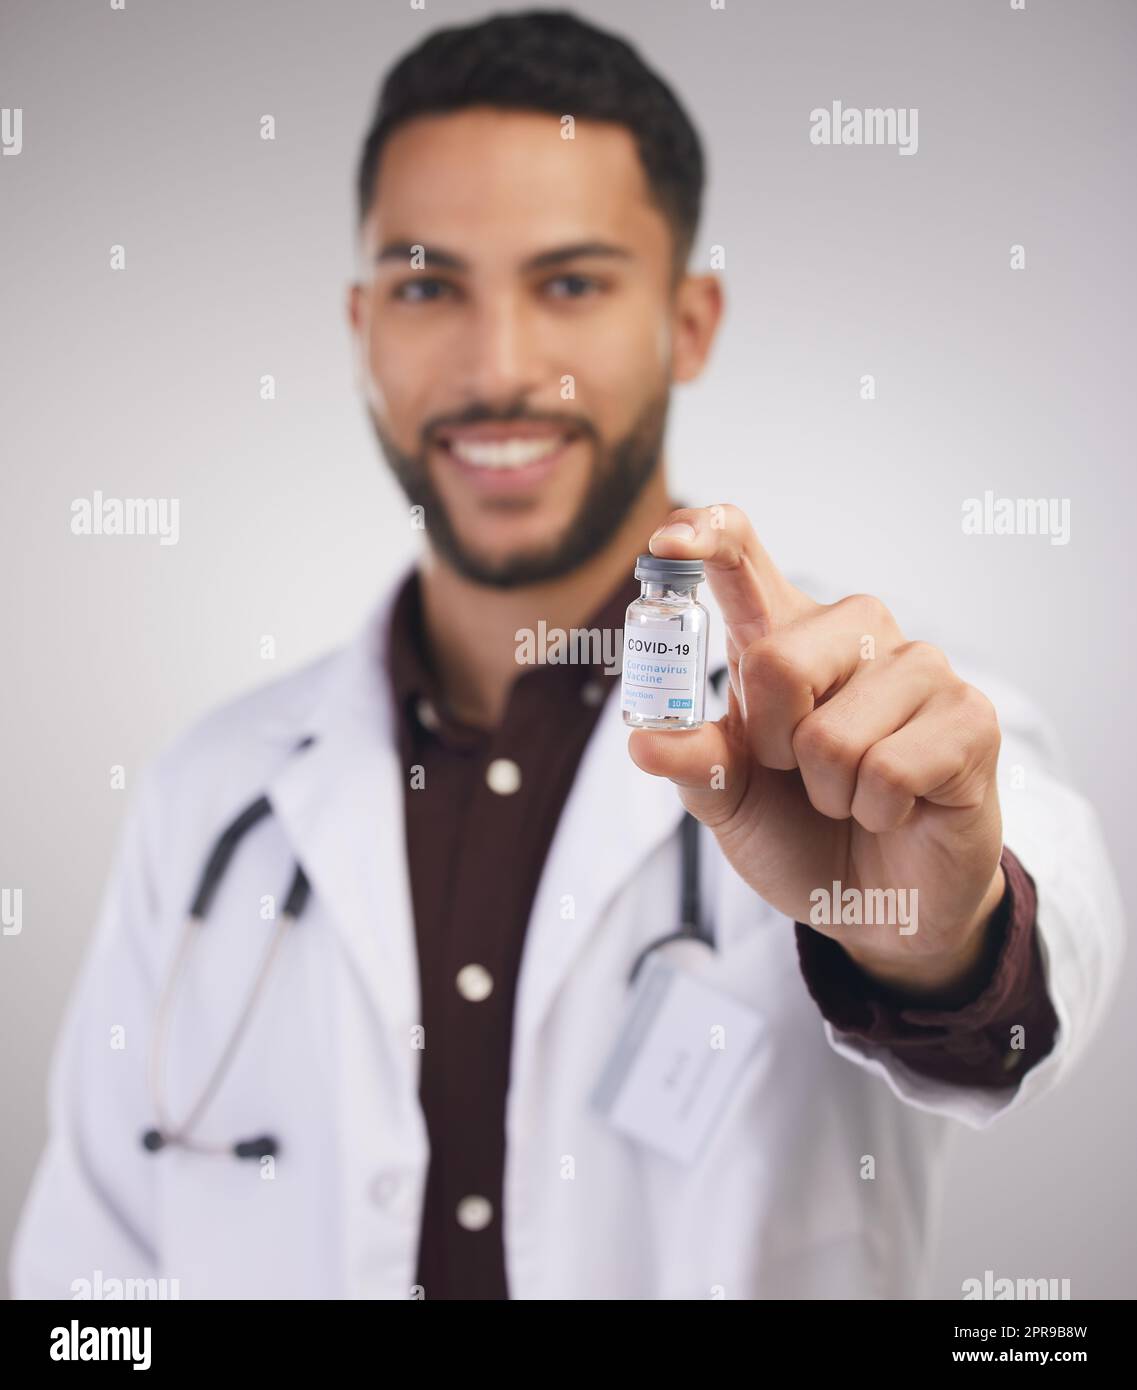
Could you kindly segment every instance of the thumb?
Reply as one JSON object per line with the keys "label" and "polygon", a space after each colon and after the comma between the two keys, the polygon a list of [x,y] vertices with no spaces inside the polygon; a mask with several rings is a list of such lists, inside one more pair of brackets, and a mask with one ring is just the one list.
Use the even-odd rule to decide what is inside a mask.
{"label": "thumb", "polygon": [[695,730],[673,731],[633,730],[629,738],[628,751],[634,763],[646,773],[670,779],[679,789],[682,802],[690,813],[713,829],[729,821],[737,809],[745,792],[746,764],[744,754],[735,748],[725,733],[725,718],[719,721],[707,723]]}

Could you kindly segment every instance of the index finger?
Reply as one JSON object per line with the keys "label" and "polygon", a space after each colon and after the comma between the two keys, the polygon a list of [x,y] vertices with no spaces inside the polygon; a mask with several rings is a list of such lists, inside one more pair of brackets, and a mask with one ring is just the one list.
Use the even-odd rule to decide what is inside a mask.
{"label": "index finger", "polygon": [[734,505],[723,504],[702,508],[684,508],[672,512],[665,523],[650,538],[649,549],[656,557],[672,559],[703,559],[708,582],[721,608],[723,619],[742,646],[808,613],[816,606],[780,573],[760,542],[747,516]]}

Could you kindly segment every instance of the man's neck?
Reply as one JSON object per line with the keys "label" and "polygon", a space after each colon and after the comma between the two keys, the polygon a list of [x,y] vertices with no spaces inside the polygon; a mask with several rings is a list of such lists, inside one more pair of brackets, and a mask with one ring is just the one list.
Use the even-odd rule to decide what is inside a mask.
{"label": "man's neck", "polygon": [[570,573],[545,583],[500,590],[472,582],[431,554],[420,570],[425,638],[451,711],[460,720],[479,727],[494,727],[501,721],[512,684],[521,672],[515,658],[518,629],[536,630],[539,621],[564,629],[581,626],[623,579],[629,579],[635,556],[646,551],[648,539],[676,504],[669,501],[662,469],[652,478],[605,547]]}

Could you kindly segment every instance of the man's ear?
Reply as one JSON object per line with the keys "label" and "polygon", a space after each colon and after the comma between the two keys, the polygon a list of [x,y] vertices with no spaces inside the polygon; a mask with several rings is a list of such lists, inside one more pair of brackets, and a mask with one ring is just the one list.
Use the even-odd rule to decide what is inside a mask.
{"label": "man's ear", "polygon": [[352,282],[347,289],[345,305],[349,327],[354,334],[359,334],[362,320],[362,299],[364,292],[364,287],[357,282]]}
{"label": "man's ear", "polygon": [[716,274],[688,275],[683,277],[676,289],[672,317],[673,350],[672,363],[672,380],[679,383],[693,380],[700,375],[706,363],[724,308],[724,293],[720,277]]}
{"label": "man's ear", "polygon": [[348,286],[345,302],[346,313],[351,340],[351,355],[354,368],[355,382],[357,389],[362,389],[364,382],[363,366],[367,349],[365,331],[366,287],[357,282],[353,282]]}

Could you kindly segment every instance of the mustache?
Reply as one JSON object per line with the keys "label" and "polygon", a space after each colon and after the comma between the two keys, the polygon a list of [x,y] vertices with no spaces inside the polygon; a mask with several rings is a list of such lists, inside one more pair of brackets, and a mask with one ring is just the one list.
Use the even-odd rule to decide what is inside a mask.
{"label": "mustache", "polygon": [[599,443],[599,432],[588,417],[576,412],[556,412],[545,410],[532,410],[520,403],[505,409],[477,401],[461,411],[429,417],[422,425],[420,435],[423,450],[437,442],[438,435],[447,429],[477,424],[530,422],[550,425],[558,429],[584,435],[594,443]]}

